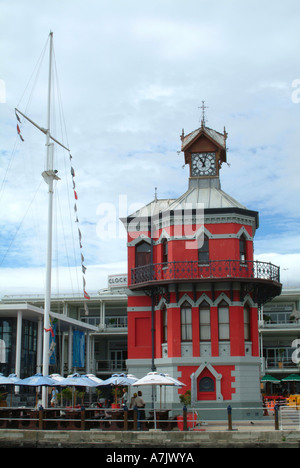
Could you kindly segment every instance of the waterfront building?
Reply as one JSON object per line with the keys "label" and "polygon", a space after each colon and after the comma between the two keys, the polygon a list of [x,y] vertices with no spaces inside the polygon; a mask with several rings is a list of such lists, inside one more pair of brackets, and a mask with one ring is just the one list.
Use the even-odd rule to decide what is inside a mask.
{"label": "waterfront building", "polygon": [[[93,373],[104,379],[114,372],[126,372],[127,344],[127,302],[126,275],[110,275],[108,279],[108,287],[92,294],[88,304],[88,314],[84,306],[86,301],[81,294],[61,294],[57,296],[52,295],[50,319],[55,329],[55,346],[53,357],[50,361],[50,373],[58,373],[66,375],[77,371],[81,373]],[[44,297],[40,295],[21,296],[13,295],[3,297],[0,303],[0,343],[1,347],[0,360],[0,371],[4,374],[17,373],[19,377],[24,378],[42,371],[42,342]],[[74,360],[74,351],[77,345],[76,340],[78,332],[85,338],[82,342],[84,359],[79,362]]]}

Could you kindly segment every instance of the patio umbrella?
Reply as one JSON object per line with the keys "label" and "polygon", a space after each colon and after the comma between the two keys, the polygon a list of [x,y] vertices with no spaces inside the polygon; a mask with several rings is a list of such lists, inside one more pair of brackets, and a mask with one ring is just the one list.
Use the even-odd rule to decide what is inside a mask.
{"label": "patio umbrella", "polygon": [[72,404],[74,403],[74,399],[75,387],[89,387],[89,388],[98,386],[99,384],[89,378],[85,375],[81,375],[77,373],[68,376],[62,380],[61,379],[58,383],[59,386],[68,387],[72,387]]}
{"label": "patio umbrella", "polygon": [[15,385],[15,383],[12,378],[4,376],[1,372],[0,375],[0,385]]}
{"label": "patio umbrella", "polygon": [[[173,382],[174,382],[174,385],[180,387],[185,386],[187,385],[183,383],[179,381],[179,380],[172,377],[167,374],[163,373],[161,373],[159,374],[165,377],[166,377]],[[165,387],[165,403],[166,401],[166,385]],[[162,386],[160,386],[160,397],[161,395],[161,390]],[[161,397],[160,399],[160,409],[161,407]]]}
{"label": "patio umbrella", "polygon": [[36,389],[36,405],[37,407],[38,397],[38,387],[43,386],[54,386],[58,385],[57,381],[54,380],[48,376],[45,376],[40,373],[38,373],[30,377],[24,379],[20,379],[17,383],[18,386],[26,386],[35,387]]}
{"label": "patio umbrella", "polygon": [[261,378],[261,382],[265,383],[269,383],[268,382],[276,384],[276,383],[280,383],[280,380],[270,375],[267,374],[265,375]]}
{"label": "patio umbrella", "polygon": [[33,376],[24,379],[20,379],[17,383],[18,387],[20,385],[37,387],[42,386],[54,386],[58,384],[57,381],[53,380],[50,376],[45,376],[39,373],[38,373]]}
{"label": "patio umbrella", "polygon": [[51,378],[57,382],[57,383],[65,379],[64,378],[64,377],[59,374],[51,374],[50,377]]}
{"label": "patio umbrella", "polygon": [[[171,386],[175,386],[175,384],[172,380],[165,376],[156,372],[149,372],[147,375],[133,383],[132,386],[152,386],[152,388],[156,388],[158,386],[164,386],[162,385]],[[155,400],[153,401],[154,419],[154,428],[156,429],[157,425],[156,424],[156,415]]]}
{"label": "patio umbrella", "polygon": [[94,385],[96,386],[100,386],[101,384],[102,386],[103,380],[97,377],[93,374],[86,374],[85,377],[89,377],[88,378],[93,381],[98,385]]}
{"label": "patio umbrella", "polygon": [[100,384],[97,384],[86,376],[76,373],[69,376],[65,378],[56,383],[60,386],[84,387],[94,387]]}
{"label": "patio umbrella", "polygon": [[120,386],[125,386],[133,384],[137,379],[135,379],[131,377],[126,376],[126,374],[113,374],[111,377],[103,381],[102,382],[101,386],[111,385]]}
{"label": "patio umbrella", "polygon": [[298,374],[290,374],[290,375],[282,379],[281,380],[281,381],[286,382],[296,382],[300,381],[300,375]]}
{"label": "patio umbrella", "polygon": [[[114,374],[109,378],[103,381],[101,385],[102,386],[116,386],[114,387],[123,386],[129,386],[138,380],[134,376],[130,376],[130,377],[123,373],[121,374]],[[115,392],[115,404],[117,404],[117,392]]]}
{"label": "patio umbrella", "polygon": [[7,377],[0,373],[0,385],[6,386],[7,385],[11,386],[10,401],[10,407],[12,404],[13,386],[16,385],[16,384],[20,379],[17,378],[16,374],[12,374]]}

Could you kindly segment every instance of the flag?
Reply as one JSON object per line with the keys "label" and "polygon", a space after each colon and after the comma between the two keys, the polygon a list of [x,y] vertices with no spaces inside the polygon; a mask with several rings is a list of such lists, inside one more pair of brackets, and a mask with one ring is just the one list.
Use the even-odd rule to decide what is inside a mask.
{"label": "flag", "polygon": [[84,295],[85,299],[90,299],[90,297],[86,291],[84,289]]}
{"label": "flag", "polygon": [[18,121],[21,123],[20,117],[19,116],[16,111],[15,109],[15,114]]}
{"label": "flag", "polygon": [[78,199],[78,197],[76,192],[74,189],[74,196],[77,201]]}
{"label": "flag", "polygon": [[21,140],[24,141],[24,138],[22,137],[19,125],[17,123],[17,131],[19,135]]}
{"label": "flag", "polygon": [[71,169],[71,173],[72,177],[75,177],[75,172],[72,166]]}
{"label": "flag", "polygon": [[44,328],[44,330],[47,332],[51,332],[52,339],[54,336],[54,332],[52,327],[48,328]]}

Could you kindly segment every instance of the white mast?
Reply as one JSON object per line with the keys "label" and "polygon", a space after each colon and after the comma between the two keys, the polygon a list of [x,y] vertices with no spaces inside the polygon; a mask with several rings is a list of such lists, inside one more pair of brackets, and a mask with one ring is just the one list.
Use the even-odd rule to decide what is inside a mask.
{"label": "white mast", "polygon": [[[28,117],[16,108],[16,112],[20,114],[32,124],[46,135],[46,169],[42,174],[43,177],[48,186],[48,222],[47,245],[46,268],[46,281],[45,290],[44,313],[43,353],[43,375],[49,375],[49,346],[50,342],[49,338],[49,334],[46,330],[50,328],[50,323],[51,287],[52,253],[52,232],[53,210],[53,196],[54,192],[53,185],[54,180],[61,180],[57,175],[57,171],[53,169],[53,152],[54,142],[56,143],[69,152],[70,150],[56,139],[50,134],[51,102],[51,96],[52,68],[53,32],[50,31],[49,69],[48,82],[47,124],[47,128],[45,129],[41,127]],[[48,400],[46,387],[42,387],[42,401],[43,407],[48,407]]]}
{"label": "white mast", "polygon": [[[44,303],[44,323],[43,346],[43,375],[49,375],[49,334],[46,330],[50,328],[50,323],[49,318],[51,299],[51,280],[52,258],[52,232],[53,210],[53,181],[58,178],[53,170],[53,142],[50,143],[50,125],[51,91],[52,69],[52,50],[53,32],[50,32],[49,72],[48,85],[48,101],[47,118],[46,141],[46,170],[41,174],[48,185],[48,222],[47,245],[46,268],[45,302]],[[43,408],[48,407],[47,388],[43,386],[42,399]]]}

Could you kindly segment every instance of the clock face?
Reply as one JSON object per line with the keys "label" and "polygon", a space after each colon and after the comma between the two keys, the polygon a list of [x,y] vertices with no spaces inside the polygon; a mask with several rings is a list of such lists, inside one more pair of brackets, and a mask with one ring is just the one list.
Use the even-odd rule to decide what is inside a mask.
{"label": "clock face", "polygon": [[216,167],[216,153],[212,152],[205,153],[193,153],[192,155],[191,176],[214,176],[217,174]]}

